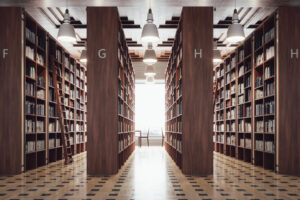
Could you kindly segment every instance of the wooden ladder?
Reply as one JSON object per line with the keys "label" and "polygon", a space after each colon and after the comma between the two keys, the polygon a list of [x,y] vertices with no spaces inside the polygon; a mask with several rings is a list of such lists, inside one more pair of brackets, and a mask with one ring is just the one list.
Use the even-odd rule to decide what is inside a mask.
{"label": "wooden ladder", "polygon": [[60,93],[59,91],[57,77],[58,74],[60,69],[56,66],[54,57],[51,57],[51,61],[52,71],[53,81],[55,92],[55,96],[57,105],[57,109],[61,133],[61,139],[64,152],[65,164],[69,164],[69,163],[73,162],[71,146],[70,141],[70,135],[68,123],[64,118],[66,115],[65,107],[60,104],[64,104],[64,98],[63,91]]}

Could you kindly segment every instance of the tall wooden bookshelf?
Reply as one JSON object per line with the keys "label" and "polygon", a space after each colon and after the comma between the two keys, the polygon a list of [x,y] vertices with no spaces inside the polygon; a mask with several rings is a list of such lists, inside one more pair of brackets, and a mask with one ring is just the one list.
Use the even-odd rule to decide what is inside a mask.
{"label": "tall wooden bookshelf", "polygon": [[88,42],[87,40],[88,69],[87,73],[88,85],[88,99],[87,110],[89,122],[87,122],[89,139],[88,143],[87,166],[88,174],[99,175],[115,174],[135,149],[135,144],[134,140],[135,134],[135,77],[127,46],[118,11],[116,7],[87,7],[87,21],[88,25],[87,34]]}
{"label": "tall wooden bookshelf", "polygon": [[74,155],[85,151],[86,133],[84,128],[85,124],[85,113],[84,109],[85,105],[85,67],[78,62],[53,38],[37,23],[25,12],[25,93],[25,171],[36,168],[43,165],[63,159],[63,150],[57,110],[54,91],[53,79],[51,61],[51,57],[55,57],[55,64],[59,69],[59,73],[57,76],[59,93],[64,95],[64,101],[61,105],[65,107],[64,123],[68,125],[70,133],[72,154]]}
{"label": "tall wooden bookshelf", "polygon": [[[85,151],[86,135],[86,130],[84,130],[85,118],[84,119],[85,93],[84,89],[85,83],[84,76],[86,72],[86,68],[80,64],[28,14],[22,8],[9,8],[10,12],[14,13],[16,17],[13,24],[16,24],[11,31],[15,33],[12,39],[9,35],[1,36],[1,41],[18,41],[15,46],[10,48],[12,53],[14,51],[22,54],[19,55],[15,54],[14,58],[8,57],[8,60],[14,59],[19,61],[9,66],[15,71],[16,75],[14,79],[22,82],[13,85],[20,90],[20,96],[18,96],[19,92],[15,91],[15,99],[18,98],[19,106],[15,105],[14,109],[8,107],[6,112],[18,113],[7,118],[14,122],[15,124],[8,127],[1,126],[1,137],[4,130],[14,130],[10,128],[15,126],[22,129],[16,131],[17,135],[6,135],[5,137],[15,141],[10,146],[20,150],[15,151],[11,150],[7,147],[8,152],[5,158],[9,163],[12,162],[14,167],[10,169],[1,170],[1,174],[16,174],[43,166],[49,163],[63,159],[63,151],[60,138],[61,136],[56,108],[56,104],[54,96],[54,89],[52,73],[52,67],[50,64],[51,55],[55,57],[55,63],[60,69],[60,73],[58,74],[59,92],[64,95],[65,99],[63,103],[67,111],[64,117],[65,123],[69,124],[73,143],[72,147],[73,155]],[[75,99],[75,94],[70,94],[72,89],[79,89],[79,98]],[[5,26],[9,23],[7,19],[12,20],[12,16],[8,14],[6,20],[0,22]],[[75,83],[75,78],[79,78],[80,82],[78,86]],[[79,75],[75,74],[76,66],[80,71]],[[22,121],[18,122],[18,115],[21,114]],[[73,69],[73,81],[69,76]],[[18,77],[19,72],[22,77]],[[76,100],[78,103],[78,108],[76,105]],[[80,126],[76,129],[77,124]],[[1,13],[7,13],[6,11]]]}
{"label": "tall wooden bookshelf", "polygon": [[[213,144],[211,140],[212,134],[213,102],[211,91],[212,91],[212,77],[213,73],[212,58],[212,41],[203,38],[212,38],[212,8],[206,8],[184,7],[182,13],[168,65],[165,75],[166,85],[166,121],[165,125],[166,139],[165,146],[166,150],[172,158],[185,174],[203,175],[212,173],[213,167]],[[202,58],[194,55],[195,51],[199,51],[202,50]],[[197,21],[193,20],[197,17]],[[204,100],[203,96],[207,97]]]}
{"label": "tall wooden bookshelf", "polygon": [[[286,93],[289,89],[287,80],[295,85],[299,84],[294,75],[298,63],[292,61],[298,61],[290,57],[291,48],[296,47],[293,41],[298,41],[296,34],[285,31],[287,25],[286,21],[292,24],[299,20],[299,8],[291,8],[283,7],[278,9],[272,14],[241,44],[231,53],[223,60],[225,61],[215,68],[215,84],[217,85],[216,96],[217,102],[215,108],[215,151],[264,168],[274,170],[280,173],[295,174],[300,174],[297,166],[299,166],[298,159],[294,153],[299,151],[296,144],[299,140],[297,135],[299,131],[295,114],[296,110],[291,109],[284,103],[296,101],[299,90],[299,86],[295,86],[293,95],[288,97]],[[294,129],[287,128],[289,123]],[[286,13],[292,13],[294,17],[291,17]],[[286,38],[294,38],[286,42]],[[290,120],[284,120],[283,116]],[[223,90],[225,94],[225,100],[223,94]],[[286,162],[290,164],[288,168]],[[285,47],[285,53],[282,47]],[[286,138],[293,138],[292,140]]]}

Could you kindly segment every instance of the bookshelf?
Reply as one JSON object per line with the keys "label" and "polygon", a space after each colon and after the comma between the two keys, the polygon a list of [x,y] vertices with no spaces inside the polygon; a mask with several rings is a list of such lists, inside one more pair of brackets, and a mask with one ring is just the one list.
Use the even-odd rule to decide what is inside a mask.
{"label": "bookshelf", "polygon": [[63,150],[61,140],[61,136],[56,105],[52,73],[52,67],[50,63],[51,56],[55,58],[55,63],[59,69],[57,77],[59,91],[64,97],[62,104],[65,108],[64,119],[64,123],[69,126],[72,154],[74,155],[85,151],[86,132],[84,126],[86,122],[84,109],[85,103],[85,88],[86,83],[85,78],[86,68],[80,64],[53,38],[33,19],[25,12],[25,77],[25,143],[25,171],[32,169],[63,159]]}
{"label": "bookshelf", "polygon": [[[89,139],[88,143],[87,166],[88,174],[94,175],[105,174],[115,174],[135,149],[134,137],[135,125],[135,76],[130,58],[126,41],[119,17],[118,11],[116,7],[87,7],[87,21],[89,25],[87,30],[88,58],[88,69],[87,73],[88,87],[88,101],[87,108],[88,118],[102,123],[95,123],[87,122]],[[105,50],[106,57],[99,58],[98,52],[100,49]],[[103,29],[107,30],[104,33]]]}
{"label": "bookshelf", "polygon": [[[217,87],[215,99],[217,99],[215,107],[215,132],[214,130],[215,151],[251,163],[255,165],[281,173],[294,174],[300,173],[297,167],[295,152],[299,151],[296,144],[297,138],[295,129],[286,128],[287,126],[299,127],[294,124],[297,120],[295,116],[296,110],[291,109],[281,102],[294,102],[295,97],[287,94],[290,83],[298,84],[292,70],[288,70],[288,66],[295,71],[295,66],[300,63],[291,63],[289,55],[285,53],[280,54],[282,45],[286,48],[286,52],[290,52],[287,48],[294,45],[291,39],[288,44],[284,38],[288,38],[292,37],[297,40],[296,34],[291,34],[285,31],[285,22],[292,19],[286,13],[297,13],[300,9],[283,7],[278,9],[266,19],[262,23],[249,37],[233,51],[223,59],[225,61],[215,68],[214,80]],[[223,75],[221,72],[225,68],[225,119],[222,118],[224,112],[220,105],[222,101],[222,92],[223,88],[221,82]],[[226,124],[224,131],[217,128],[218,124]],[[224,134],[225,140],[218,140],[218,135]],[[287,139],[288,136],[296,140],[295,142]],[[294,94],[298,94],[299,92],[294,87]],[[287,149],[288,147],[294,150],[292,152]],[[233,116],[231,110],[236,110]],[[289,170],[286,163],[291,165]],[[233,96],[236,103],[233,104]],[[282,117],[288,117],[288,121]],[[299,13],[295,16],[299,17]]]}
{"label": "bookshelf", "polygon": [[[166,150],[177,165],[186,174],[203,175],[212,173],[212,158],[213,144],[210,140],[213,130],[212,131],[213,123],[212,122],[213,114],[212,105],[207,107],[207,101],[212,102],[212,96],[210,91],[212,90],[212,76],[206,76],[213,73],[211,59],[212,61],[212,44],[206,40],[201,40],[201,38],[207,38],[212,37],[212,8],[196,8],[184,7],[176,34],[172,50],[167,69],[165,73],[166,89],[166,116],[165,129],[166,137],[165,146]],[[203,49],[205,59],[198,58],[194,58],[194,49]],[[192,23],[195,16],[199,21]],[[205,103],[202,96],[206,96]],[[207,30],[201,32],[196,30]],[[197,36],[198,40],[194,40]]]}

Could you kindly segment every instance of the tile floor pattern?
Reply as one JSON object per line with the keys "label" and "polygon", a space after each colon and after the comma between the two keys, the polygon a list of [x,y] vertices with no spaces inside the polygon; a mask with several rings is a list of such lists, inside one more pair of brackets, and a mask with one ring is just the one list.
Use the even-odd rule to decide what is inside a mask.
{"label": "tile floor pattern", "polygon": [[93,199],[102,200],[173,200],[218,199],[222,200],[239,199],[243,200],[249,199],[262,200],[271,199],[275,200],[284,199],[300,199],[300,177],[280,175],[274,173],[214,152],[214,175],[198,177],[183,175],[162,147],[139,147],[122,168],[117,175],[96,177],[86,175],[86,154],[84,153],[75,157],[75,162],[65,167],[62,161],[58,162],[15,176],[5,176],[0,177],[0,199],[43,199],[52,200],[56,199],[81,200]]}

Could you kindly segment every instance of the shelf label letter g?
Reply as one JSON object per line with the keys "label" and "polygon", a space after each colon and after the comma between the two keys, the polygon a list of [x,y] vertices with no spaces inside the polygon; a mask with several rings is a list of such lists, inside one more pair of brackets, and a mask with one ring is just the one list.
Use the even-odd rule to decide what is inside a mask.
{"label": "shelf label letter g", "polygon": [[198,54],[201,60],[202,57],[202,50],[201,48],[199,52],[197,52],[197,49],[194,49],[194,56],[196,60]]}
{"label": "shelf label letter g", "polygon": [[298,56],[299,49],[294,49],[296,50],[292,49],[291,50],[291,58],[294,58],[295,55],[298,60],[299,54]]}
{"label": "shelf label letter g", "polygon": [[8,49],[3,49],[3,60],[6,56],[7,54],[8,56]]}
{"label": "shelf label letter g", "polygon": [[98,56],[101,60],[102,59],[106,58],[106,49],[99,49],[98,52]]}

